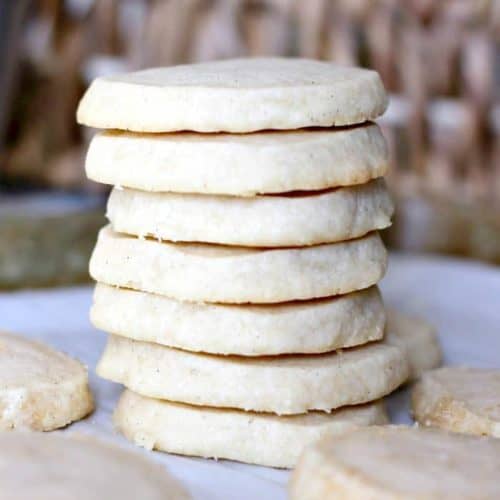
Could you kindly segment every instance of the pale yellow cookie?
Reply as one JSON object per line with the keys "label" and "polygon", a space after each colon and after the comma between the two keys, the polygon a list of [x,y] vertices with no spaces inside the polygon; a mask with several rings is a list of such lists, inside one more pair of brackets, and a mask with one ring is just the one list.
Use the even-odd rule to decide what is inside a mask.
{"label": "pale yellow cookie", "polygon": [[111,193],[107,208],[107,216],[114,230],[121,233],[178,242],[200,242],[253,247],[295,247],[343,241],[358,238],[372,231],[386,228],[390,225],[394,207],[383,179],[378,179],[369,183],[357,186],[340,188],[319,193],[297,193],[284,195],[259,196],[248,198],[192,194],[156,193],[126,189],[114,189]]}
{"label": "pale yellow cookie", "polygon": [[293,355],[274,357],[260,357],[218,356],[189,352],[115,336],[110,336],[107,346],[97,366],[97,373],[102,377],[122,384],[133,391],[146,396],[204,406],[236,408],[285,414],[297,414],[312,410],[329,410],[347,405],[360,404],[378,399],[391,392],[404,382],[408,376],[407,360],[403,352],[398,348],[381,343],[374,343],[337,353],[310,355]]}
{"label": "pale yellow cookie", "polygon": [[442,353],[435,329],[424,321],[420,319],[411,317],[389,308],[386,312],[387,318],[385,341],[390,344],[394,345],[402,349],[406,354],[408,358],[410,369],[410,380],[418,379],[425,371],[438,367],[441,363],[442,359]]}
{"label": "pale yellow cookie", "polygon": [[382,424],[387,423],[387,415],[382,401],[365,405],[342,408],[329,413],[317,412],[310,412],[304,415],[280,416],[267,413],[246,412],[239,410],[199,407],[144,397],[127,390],[122,395],[114,414],[114,425],[130,440],[142,447],[185,455],[191,455],[209,458],[224,458],[243,462],[282,468],[294,468],[302,449],[319,439],[341,434],[359,426]]}
{"label": "pale yellow cookie", "polygon": [[97,133],[91,141],[86,159],[86,173],[89,178],[98,182],[149,191],[188,193],[201,193],[249,196],[261,193],[281,193],[302,190],[321,190],[334,187],[362,184],[386,174],[388,163],[388,150],[379,127],[372,123],[357,127],[273,132],[267,131],[250,134],[200,134],[190,133],[160,134],[136,134],[113,130]]}
{"label": "pale yellow cookie", "polygon": [[106,499],[135,500],[139,498],[143,500],[187,500],[191,497],[178,482],[169,474],[165,468],[146,459],[142,454],[129,451],[117,446],[83,435],[68,435],[57,433],[44,434],[40,433],[0,433],[0,497],[4,500],[91,500]]}
{"label": "pale yellow cookie", "polygon": [[500,498],[500,440],[491,438],[481,438],[428,429],[390,426],[382,427],[364,427],[337,437],[322,440],[304,452],[293,474],[289,490],[291,500],[365,500],[444,500],[494,500]]}
{"label": "pale yellow cookie", "polygon": [[132,237],[113,232],[109,226],[102,229],[90,262],[90,274],[95,280],[106,284],[156,293],[181,300],[232,303],[271,303],[323,297],[346,293],[372,286],[382,278],[386,268],[387,252],[378,234],[372,233],[358,240],[302,248],[266,249],[256,249],[203,244],[176,244]]}
{"label": "pale yellow cookie", "polygon": [[479,435],[489,435],[500,438],[500,370],[448,366],[426,373],[415,387],[412,394],[412,408],[414,417],[420,424],[438,427],[456,432]]}
{"label": "pale yellow cookie", "polygon": [[95,289],[90,318],[95,327],[107,332],[137,340],[152,342],[191,351],[198,351],[216,354],[234,354],[248,356],[271,355],[289,353],[321,353],[362,344],[381,339],[384,333],[385,313],[380,293],[376,287],[331,298],[280,304],[236,305],[182,302],[167,297],[98,283]]}
{"label": "pale yellow cookie", "polygon": [[0,332],[0,431],[11,430],[26,430],[47,431],[62,427],[89,414],[94,409],[93,399],[88,384],[87,369],[79,362],[60,352],[56,351],[45,345],[16,335]]}
{"label": "pale yellow cookie", "polygon": [[226,132],[238,133],[269,129],[293,129],[305,127],[355,124],[376,118],[386,110],[388,100],[378,73],[364,69],[340,66],[333,63],[302,59],[268,58],[247,58],[151,69],[125,74],[96,78],[80,102],[77,113],[78,123],[93,127],[128,130],[136,132],[168,132],[186,130],[201,132]]}

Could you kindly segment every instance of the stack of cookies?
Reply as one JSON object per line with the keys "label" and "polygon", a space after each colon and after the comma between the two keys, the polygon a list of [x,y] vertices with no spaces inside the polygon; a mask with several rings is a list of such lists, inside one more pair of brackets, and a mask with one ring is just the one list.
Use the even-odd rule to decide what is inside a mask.
{"label": "stack of cookies", "polygon": [[384,341],[385,311],[376,285],[385,272],[387,253],[377,231],[389,226],[393,207],[382,178],[387,166],[387,149],[378,126],[370,122],[384,111],[388,101],[376,72],[315,61],[291,59],[247,59],[156,69],[94,80],[79,106],[78,119],[81,124],[109,130],[97,134],[90,145],[86,165],[89,178],[115,186],[107,203],[110,225],[101,230],[89,267],[97,283],[91,317],[95,326],[110,333],[109,342],[97,368],[99,375],[127,386],[115,413],[115,424],[128,438],[143,446],[181,454],[224,458],[279,467],[293,467],[303,447],[318,438],[340,433],[354,426],[383,423],[387,419],[380,400],[408,378],[408,363],[401,349]]}

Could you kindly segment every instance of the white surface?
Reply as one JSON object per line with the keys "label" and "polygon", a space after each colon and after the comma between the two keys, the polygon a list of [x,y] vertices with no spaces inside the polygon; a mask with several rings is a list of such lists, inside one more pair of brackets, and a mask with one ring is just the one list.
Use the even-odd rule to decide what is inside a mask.
{"label": "white surface", "polygon": [[[500,269],[470,262],[449,259],[392,255],[388,274],[382,285],[386,302],[405,312],[423,317],[437,326],[447,363],[500,368]],[[74,431],[98,434],[127,446],[131,446],[111,429],[110,415],[120,390],[118,386],[99,379],[92,373],[106,336],[92,328],[87,318],[91,299],[91,287],[80,287],[51,290],[28,291],[0,294],[0,328],[40,339],[59,349],[63,350],[87,363],[91,372],[91,383],[97,402],[97,411],[88,419],[69,427],[69,431]],[[156,453],[149,455],[166,464],[172,473],[184,482],[196,499],[284,499],[288,472],[224,461],[202,460]],[[391,414],[394,422],[409,422],[406,390],[401,390],[390,398]]]}

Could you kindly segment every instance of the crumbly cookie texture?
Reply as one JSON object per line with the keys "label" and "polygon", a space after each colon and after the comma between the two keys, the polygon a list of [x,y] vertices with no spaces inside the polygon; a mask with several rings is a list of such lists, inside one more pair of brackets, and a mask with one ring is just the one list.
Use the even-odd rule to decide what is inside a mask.
{"label": "crumbly cookie texture", "polygon": [[390,227],[394,207],[384,181],[379,179],[366,184],[318,193],[296,193],[285,195],[259,196],[250,198],[172,193],[154,193],[128,189],[114,189],[111,193],[107,208],[107,216],[114,230],[120,233],[153,238],[176,242],[200,242],[253,247],[298,247],[350,240],[363,236],[372,231]]}
{"label": "crumbly cookie texture", "polygon": [[41,343],[32,341],[17,335],[0,332],[0,430],[24,430],[47,431],[62,427],[89,414],[94,408],[93,399],[89,388],[87,369],[78,361]]}
{"label": "crumbly cookie texture", "polygon": [[377,283],[386,272],[387,252],[377,232],[371,233],[364,237],[351,241],[300,248],[260,249],[215,245],[170,243],[128,236],[114,232],[107,226],[101,230],[90,263],[90,274],[97,281],[112,285],[163,295],[180,300],[231,303],[272,303],[325,297],[367,288]]}
{"label": "crumbly cookie texture", "polygon": [[330,298],[281,304],[235,305],[183,302],[163,296],[97,283],[90,318],[95,327],[107,332],[137,340],[146,341],[191,351],[228,355],[257,356],[296,353],[320,353],[362,344],[383,338],[385,323],[385,311],[381,296],[377,287]]}
{"label": "crumbly cookie texture", "polygon": [[356,127],[315,129],[291,131],[267,131],[250,134],[199,134],[186,132],[173,134],[139,134],[113,130],[97,133],[91,141],[85,163],[87,176],[97,182],[148,191],[246,196],[269,193],[283,193],[295,191],[314,191],[337,187],[363,184],[384,175],[388,167],[388,149],[379,127],[374,122]]}
{"label": "crumbly cookie texture", "polygon": [[42,433],[0,433],[0,481],[2,498],[21,500],[44,499],[77,499],[81,500],[108,499],[134,500],[138,498],[146,500],[187,500],[191,498],[178,481],[171,477],[165,468],[147,459],[141,454],[80,434]]}
{"label": "crumbly cookie texture", "polygon": [[290,486],[290,496],[292,500],[331,500],[340,498],[348,500],[368,499],[373,500],[419,500],[424,498],[430,500],[451,499],[462,500],[485,499],[492,500],[500,497],[500,483],[497,476],[500,466],[500,439],[460,435],[443,431],[412,427],[374,426],[359,429],[337,437],[329,438],[318,442],[304,452],[293,474]]}
{"label": "crumbly cookie texture", "polygon": [[412,394],[412,408],[415,419],[422,425],[433,426],[456,432],[479,435],[489,435],[500,438],[500,370],[453,366],[447,366],[442,368],[426,373],[415,387]]}
{"label": "crumbly cookie texture", "polygon": [[341,434],[360,426],[383,424],[389,421],[382,401],[359,406],[345,407],[328,413],[320,412],[310,412],[303,415],[279,416],[268,413],[247,412],[239,410],[199,407],[144,397],[127,390],[122,395],[114,414],[114,424],[129,440],[142,447],[178,454],[199,456],[207,458],[224,458],[249,463],[282,468],[291,468],[295,466],[300,454],[304,448],[319,439]]}
{"label": "crumbly cookie texture", "polygon": [[97,373],[102,377],[122,384],[133,391],[146,396],[202,406],[220,407],[271,412],[278,414],[298,414],[313,410],[329,411],[342,406],[360,404],[378,399],[393,391],[408,378],[408,369],[406,357],[399,348],[378,342],[340,352],[317,355],[295,355],[253,358],[237,356],[216,356],[189,352],[115,336],[110,336],[105,350],[97,366]]}
{"label": "crumbly cookie texture", "polygon": [[308,127],[358,124],[378,117],[385,111],[388,101],[381,79],[376,71],[340,66],[332,63],[303,59],[269,58],[246,58],[151,69],[125,74],[96,78],[80,102],[77,112],[77,120],[81,124],[97,128],[129,130],[136,132],[170,132],[188,130],[199,132],[222,132],[242,133],[271,129],[294,129]]}

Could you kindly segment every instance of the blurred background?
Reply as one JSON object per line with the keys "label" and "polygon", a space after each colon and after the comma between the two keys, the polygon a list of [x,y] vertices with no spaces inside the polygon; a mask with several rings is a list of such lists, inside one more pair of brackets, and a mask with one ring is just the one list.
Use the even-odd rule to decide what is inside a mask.
{"label": "blurred background", "polygon": [[75,125],[76,105],[89,82],[97,76],[147,67],[241,56],[273,55],[309,57],[374,68],[380,73],[392,100],[388,112],[380,121],[391,149],[391,169],[388,181],[397,203],[397,217],[385,239],[391,247],[399,250],[459,255],[500,264],[500,0],[74,0],[0,0],[0,289],[66,283],[87,280],[87,264],[98,227],[104,224],[104,187],[85,180],[83,160],[91,132]]}

